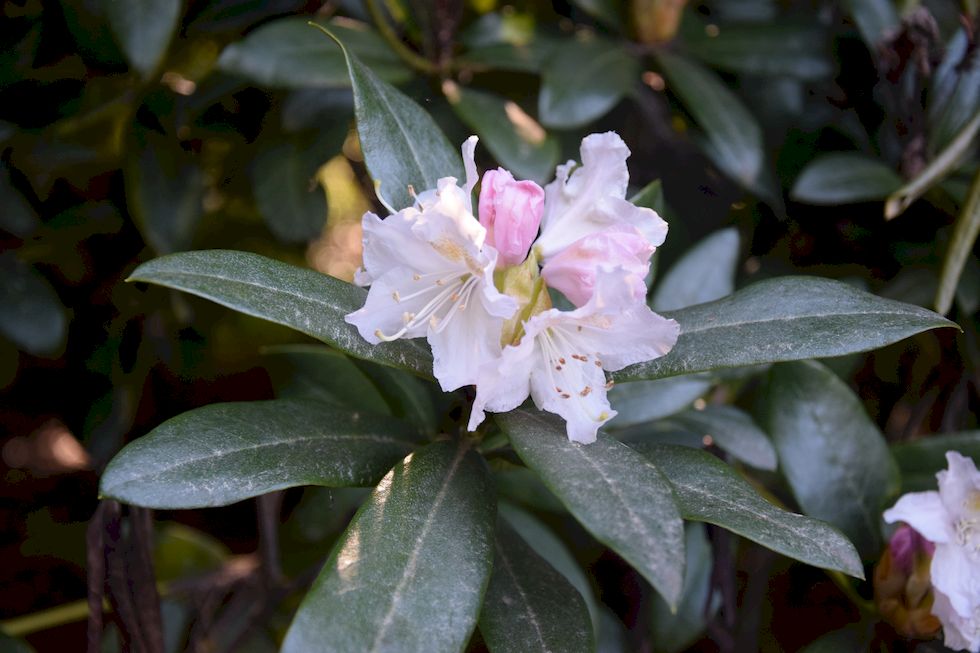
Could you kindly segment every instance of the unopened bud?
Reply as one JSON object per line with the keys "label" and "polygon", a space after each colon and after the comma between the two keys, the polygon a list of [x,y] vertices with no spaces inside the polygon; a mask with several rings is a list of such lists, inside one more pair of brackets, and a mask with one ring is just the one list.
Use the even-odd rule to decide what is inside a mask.
{"label": "unopened bud", "polygon": [[940,622],[932,613],[934,597],[931,585],[929,569],[935,546],[908,525],[902,525],[893,535],[874,573],[874,585],[875,601],[883,618],[905,637],[923,639],[932,638],[940,629]]}
{"label": "unopened bud", "polygon": [[485,172],[482,182],[478,205],[480,222],[487,230],[486,242],[499,251],[498,265],[506,267],[521,264],[526,258],[531,245],[535,238],[543,215],[544,199],[544,190],[532,181],[516,181],[508,170],[498,169]]}

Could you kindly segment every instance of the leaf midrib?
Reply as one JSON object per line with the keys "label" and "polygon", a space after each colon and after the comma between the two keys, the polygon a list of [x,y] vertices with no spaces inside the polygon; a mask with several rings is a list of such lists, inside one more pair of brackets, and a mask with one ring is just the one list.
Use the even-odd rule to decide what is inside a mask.
{"label": "leaf midrib", "polygon": [[548,646],[545,640],[538,617],[522,586],[519,578],[515,573],[504,549],[499,542],[494,543],[507,574],[512,580],[512,582],[522,601],[530,623],[533,627],[536,636],[541,646],[541,650],[545,653],[551,653],[551,649]]}

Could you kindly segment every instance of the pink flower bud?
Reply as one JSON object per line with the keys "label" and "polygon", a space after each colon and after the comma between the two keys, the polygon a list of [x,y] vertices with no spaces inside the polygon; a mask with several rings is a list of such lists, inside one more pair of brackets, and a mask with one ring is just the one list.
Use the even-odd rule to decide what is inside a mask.
{"label": "pink flower bud", "polygon": [[500,168],[485,172],[479,198],[479,221],[487,230],[486,242],[499,251],[498,266],[513,266],[523,262],[538,231],[543,212],[544,190],[532,181],[515,181],[510,172]]}
{"label": "pink flower bud", "polygon": [[906,524],[902,524],[893,534],[888,545],[892,560],[907,575],[913,567],[917,556],[921,554],[931,556],[935,550],[935,544],[927,540],[918,532]]}
{"label": "pink flower bud", "polygon": [[622,224],[582,237],[549,259],[541,271],[546,284],[560,291],[575,305],[581,307],[589,301],[594,291],[597,271],[601,268],[622,267],[626,272],[625,280],[635,300],[642,301],[646,295],[645,278],[649,270],[649,260],[655,248],[642,235],[639,231],[630,225]]}

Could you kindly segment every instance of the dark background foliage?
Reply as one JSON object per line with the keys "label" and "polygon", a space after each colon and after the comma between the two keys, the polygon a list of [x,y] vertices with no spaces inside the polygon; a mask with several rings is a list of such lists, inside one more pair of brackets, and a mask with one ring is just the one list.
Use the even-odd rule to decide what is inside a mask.
{"label": "dark background foliage", "polygon": [[[358,2],[215,0],[114,2],[99,0],[6,0],[2,6],[0,69],[0,440],[4,449],[0,490],[0,625],[67,604],[74,618],[51,617],[50,627],[23,629],[37,651],[85,641],[86,573],[106,564],[116,616],[153,624],[138,593],[126,599],[112,569],[143,591],[154,584],[140,542],[155,541],[155,579],[165,582],[162,626],[169,650],[269,650],[288,624],[299,596],[362,496],[362,490],[291,490],[276,498],[216,509],[155,513],[109,506],[96,513],[98,473],[121,447],[179,412],[217,402],[270,398],[293,369],[265,345],[306,341],[295,333],[171,291],[123,282],[136,265],[163,253],[204,248],[244,249],[348,278],[356,265],[359,213],[378,206],[352,128],[353,108],[340,50],[306,21],[326,22],[377,73],[417,99],[456,144],[475,130],[481,137],[480,168],[502,165],[544,183],[590,131],[618,130],[633,152],[629,165],[636,188],[660,178],[671,234],[657,261],[664,271],[695,243],[721,227],[734,226],[741,237],[737,285],[778,274],[808,274],[840,279],[884,296],[932,307],[941,282],[956,289],[949,315],[965,330],[924,334],[878,351],[832,362],[890,442],[978,427],[976,311],[980,300],[980,274],[968,230],[954,232],[955,223],[980,224],[964,209],[977,168],[975,138],[967,138],[956,159],[901,216],[885,221],[882,202],[905,182],[918,178],[976,119],[980,101],[975,2],[858,2],[658,2],[654,0],[497,3],[493,0],[377,3],[383,23],[411,53],[398,53],[377,33],[378,18]],[[820,571],[797,565],[712,527],[714,588],[720,605],[692,650],[793,650],[859,618],[857,610]],[[548,521],[575,549],[601,599],[619,621],[627,650],[650,650],[651,592],[635,572],[564,516],[548,512]],[[106,646],[144,650],[138,636],[111,616]],[[953,280],[942,269],[952,243],[963,239],[968,256]],[[875,637],[896,650],[912,646],[881,624]],[[752,408],[759,382],[739,388],[738,402]],[[86,527],[95,514],[88,542],[109,547],[86,560]]]}

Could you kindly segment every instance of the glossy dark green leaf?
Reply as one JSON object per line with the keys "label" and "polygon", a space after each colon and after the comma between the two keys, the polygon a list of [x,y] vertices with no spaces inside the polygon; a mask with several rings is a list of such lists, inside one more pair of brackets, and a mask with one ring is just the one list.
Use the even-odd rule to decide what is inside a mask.
{"label": "glossy dark green leaf", "polygon": [[797,179],[791,191],[791,197],[799,201],[815,204],[830,205],[876,200],[882,200],[902,186],[902,179],[891,167],[880,161],[855,152],[837,152],[820,155],[806,166]]}
{"label": "glossy dark green leaf", "polygon": [[853,544],[838,530],[825,522],[778,508],[761,497],[752,486],[729,466],[705,451],[671,445],[637,443],[631,445],[649,458],[669,480],[674,489],[678,506],[684,519],[713,523],[786,556],[817,567],[839,570],[863,579],[863,568]]}
{"label": "glossy dark green leaf", "polygon": [[666,653],[679,653],[693,644],[705,630],[708,620],[713,617],[720,603],[718,595],[712,596],[712,571],[713,559],[711,547],[706,535],[704,525],[699,523],[688,523],[685,527],[685,548],[686,552],[685,575],[682,593],[676,612],[672,612],[662,599],[654,597],[651,609],[651,633],[655,646],[654,650]]}
{"label": "glossy dark green leaf", "polygon": [[935,153],[940,151],[951,143],[959,132],[980,109],[980,54],[975,47],[970,47],[970,39],[964,29],[960,29],[950,41],[943,60],[935,72],[927,104],[928,137],[930,149]]}
{"label": "glossy dark green leaf", "polygon": [[170,419],[146,435],[127,445],[108,465],[101,480],[100,494],[131,504],[157,508],[189,508],[224,505],[280,489],[302,485],[363,486],[374,484],[415,445],[412,429],[392,418],[357,413],[313,401],[274,400],[270,401],[215,404],[199,408]]}
{"label": "glossy dark green leaf", "polygon": [[585,39],[567,39],[559,43],[546,58],[542,67],[542,84],[539,96],[538,115],[544,126],[567,129],[582,126],[602,116],[615,106],[639,81],[639,70],[637,62],[620,44],[596,37]]}
{"label": "glossy dark green leaf", "polygon": [[671,421],[679,424],[683,427],[703,436],[710,436],[717,446],[732,454],[736,458],[759,469],[775,470],[777,465],[777,456],[772,442],[748,414],[733,406],[723,405],[710,405],[701,410],[689,410],[671,417]]}
{"label": "glossy dark green leaf", "polygon": [[514,502],[537,510],[563,514],[566,512],[565,507],[543,483],[538,475],[526,467],[497,459],[493,461],[493,470],[495,482],[500,497],[508,499]]}
{"label": "glossy dark green leaf", "polygon": [[679,55],[662,50],[656,54],[656,59],[668,79],[668,89],[676,95],[704,132],[705,138],[703,145],[705,152],[722,171],[747,188],[756,189],[761,186],[765,162],[762,134],[759,124],[737,96],[713,73],[694,61]]}
{"label": "glossy dark green leaf", "polygon": [[[239,75],[261,86],[295,88],[314,87],[325,88],[350,86],[350,81],[343,55],[333,42],[320,31],[309,25],[309,18],[294,16],[271,21],[251,32],[242,40],[225,47],[218,61],[218,67],[225,72]],[[392,83],[401,83],[411,78],[411,71],[384,42],[381,38],[365,25],[351,21],[332,21],[323,23],[370,67],[374,74]]]}
{"label": "glossy dark green leaf", "polygon": [[147,77],[156,71],[164,57],[177,27],[183,3],[179,0],[103,0],[104,5],[111,29],[131,66]]}
{"label": "glossy dark green leaf", "polygon": [[619,384],[614,385],[608,392],[609,405],[619,413],[606,426],[611,429],[619,429],[670,416],[687,408],[697,399],[702,396],[711,388],[713,382],[707,375],[687,375],[653,380]]}
{"label": "glossy dark green leaf", "polygon": [[844,0],[843,5],[854,20],[870,52],[875,52],[878,45],[882,40],[895,33],[900,29],[900,18],[892,0]]}
{"label": "glossy dark green leaf", "polygon": [[902,492],[935,490],[937,485],[936,473],[947,468],[946,452],[955,451],[975,460],[980,460],[980,431],[966,431],[955,433],[927,436],[911,441],[898,443],[891,446],[890,450],[901,472]]}
{"label": "glossy dark green leaf", "polygon": [[601,542],[613,549],[645,577],[670,604],[676,604],[680,594],[684,560],[682,524],[669,485],[660,472],[639,454],[612,438],[601,434],[595,443],[585,446],[568,441],[563,421],[543,413],[521,409],[495,417],[521,459],[534,470],[577,519]]}
{"label": "glossy dark green leaf", "polygon": [[414,204],[414,200],[409,190],[410,186],[417,192],[436,187],[438,178],[452,176],[461,181],[465,178],[459,153],[448,141],[431,116],[416,103],[389,84],[383,81],[350,50],[340,45],[346,58],[354,95],[357,130],[367,167],[376,185],[376,192],[396,211]]}
{"label": "glossy dark green leaf", "polygon": [[803,79],[818,79],[828,77],[833,71],[828,44],[828,35],[818,28],[811,25],[781,21],[780,23],[723,25],[717,32],[709,36],[702,30],[693,30],[685,42],[686,50],[697,58],[719,69],[732,72],[766,76],[788,76]]}
{"label": "glossy dark green leaf", "polygon": [[29,266],[16,259],[12,253],[0,254],[0,275],[3,279],[0,290],[0,334],[10,339],[18,348],[37,356],[54,356],[63,348],[67,332],[68,322],[64,307],[55,291],[44,277]]}
{"label": "glossy dark green leaf", "polygon": [[477,622],[480,606],[492,570],[495,511],[494,493],[486,467],[478,454],[452,442],[439,442],[413,453],[387,474],[351,522],[295,616],[282,648],[284,653],[303,653],[316,650],[340,651],[446,653],[462,651]]}
{"label": "glossy dark green leaf", "polygon": [[595,647],[591,621],[583,599],[567,579],[531,548],[505,520],[498,520],[495,538],[493,570],[483,603],[479,619],[480,631],[491,653],[574,652],[592,652]]}
{"label": "glossy dark green leaf", "polygon": [[933,328],[956,327],[954,323],[926,309],[874,296],[837,281],[811,277],[780,277],[752,284],[724,299],[664,314],[680,322],[680,336],[673,350],[662,358],[628,367],[611,375],[617,381],[659,378],[709,370],[811,358],[830,357],[871,350]]}
{"label": "glossy dark green leaf", "polygon": [[597,630],[601,616],[600,608],[588,577],[567,547],[554,532],[530,513],[504,500],[498,504],[498,512],[531,548],[557,571],[576,589],[583,600],[592,619],[593,631]]}
{"label": "glossy dark green leaf", "polygon": [[879,553],[881,545],[879,524],[886,501],[899,490],[897,469],[881,433],[865,412],[859,400],[843,381],[819,363],[810,361],[789,363],[772,367],[767,397],[766,412],[767,426],[779,455],[780,466],[800,506],[806,514],[830,522],[842,530],[855,544],[863,556],[871,558]]}
{"label": "glossy dark green leaf", "polygon": [[197,225],[203,213],[204,177],[203,172],[195,161],[178,149],[177,145],[161,136],[150,135],[140,150],[131,153],[125,172],[127,207],[139,227],[144,238],[158,254],[164,254],[188,249],[191,245]]}
{"label": "glossy dark green leaf", "polygon": [[364,290],[329,276],[250,253],[223,250],[176,253],[140,265],[128,279],[156,284],[197,295],[243,313],[288,326],[338,348],[352,356],[411,371],[422,376],[431,376],[431,353],[420,341],[402,340],[372,346],[361,338],[354,327],[344,322],[344,316],[362,307],[367,296]]}
{"label": "glossy dark green leaf", "polygon": [[650,304],[655,311],[669,311],[716,300],[734,292],[736,270],[740,246],[738,231],[734,228],[727,228],[710,235],[693,247],[662,276],[655,289]]}
{"label": "glossy dark green leaf", "polygon": [[444,87],[451,105],[460,119],[480,136],[481,142],[504,168],[508,169],[517,179],[529,179],[542,184],[553,179],[560,152],[557,141],[551,136],[516,104],[491,94],[452,85]]}

